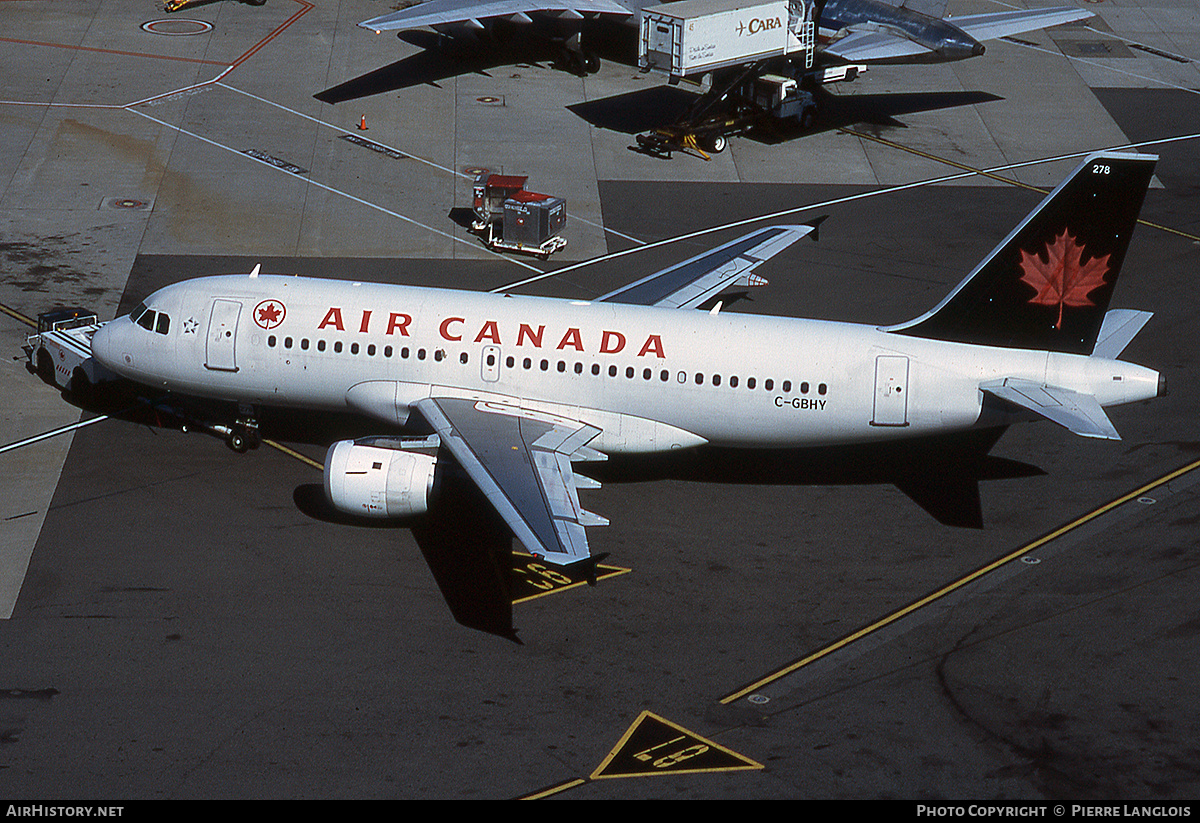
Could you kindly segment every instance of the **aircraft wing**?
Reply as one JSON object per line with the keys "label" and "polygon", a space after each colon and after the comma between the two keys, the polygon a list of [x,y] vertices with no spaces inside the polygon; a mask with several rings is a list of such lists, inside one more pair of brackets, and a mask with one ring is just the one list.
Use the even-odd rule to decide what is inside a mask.
{"label": "aircraft wing", "polygon": [[[824,46],[822,50],[825,55],[849,63],[862,63],[898,61],[908,58],[920,58],[934,53],[933,49],[910,38],[901,29],[870,23],[859,23],[845,28],[846,33]],[[1091,12],[1071,7],[1059,7],[1046,9],[1022,10],[950,17],[944,19],[977,41],[990,40],[1082,20],[1092,16]]]}
{"label": "aircraft wing", "polygon": [[632,15],[632,9],[615,0],[498,0],[429,0],[411,7],[361,22],[359,26],[377,32],[388,30],[407,30],[421,27],[465,23],[498,17],[510,17],[528,22],[528,15],[534,13],[554,13],[578,18],[590,14],[612,14],[626,16]]}
{"label": "aircraft wing", "polygon": [[981,41],[1000,38],[1086,19],[1092,16],[1092,12],[1072,7],[1053,8],[1010,11],[950,17],[946,20],[977,40]]}
{"label": "aircraft wing", "polygon": [[1092,396],[1052,386],[1046,386],[1027,380],[1008,378],[996,383],[984,384],[981,388],[984,392],[1033,412],[1081,436],[1117,440],[1121,439],[1099,402]]}
{"label": "aircraft wing", "polygon": [[808,224],[787,226],[775,226],[758,230],[707,252],[648,276],[598,298],[596,302],[609,302],[675,308],[695,308],[730,286],[758,286],[767,284],[766,280],[752,273],[755,268],[801,238],[811,234],[815,237],[824,216]]}
{"label": "aircraft wing", "polygon": [[932,50],[904,36],[900,33],[880,28],[851,26],[845,35],[823,47],[822,51],[826,56],[850,63],[862,63],[882,61],[890,61],[930,54]]}
{"label": "aircraft wing", "polygon": [[577,487],[596,488],[596,482],[575,476],[570,462],[604,459],[603,455],[585,445],[601,432],[592,425],[492,402],[434,397],[419,401],[415,407],[440,436],[441,442],[526,549],[556,565],[567,566],[590,560],[585,526],[606,525],[608,521],[581,508],[577,493]]}

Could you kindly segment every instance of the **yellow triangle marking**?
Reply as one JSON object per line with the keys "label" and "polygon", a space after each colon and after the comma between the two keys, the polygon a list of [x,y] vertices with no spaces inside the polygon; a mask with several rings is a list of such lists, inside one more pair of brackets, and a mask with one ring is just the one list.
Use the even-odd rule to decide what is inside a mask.
{"label": "yellow triangle marking", "polygon": [[[575,575],[542,562],[532,555],[514,550],[513,555],[513,588],[512,599],[514,604],[588,584],[580,572]],[[631,569],[601,564],[596,565],[596,580],[600,581],[629,572]]]}
{"label": "yellow triangle marking", "polygon": [[614,748],[589,778],[596,779],[731,771],[765,768],[756,762],[648,711],[643,711],[622,737]]}

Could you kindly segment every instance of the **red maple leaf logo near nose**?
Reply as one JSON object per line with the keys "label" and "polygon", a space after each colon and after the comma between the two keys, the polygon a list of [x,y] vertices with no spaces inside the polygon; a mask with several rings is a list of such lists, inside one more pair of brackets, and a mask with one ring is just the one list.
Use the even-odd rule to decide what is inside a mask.
{"label": "red maple leaf logo near nose", "polygon": [[254,318],[255,323],[262,328],[269,330],[276,327],[282,323],[286,310],[282,304],[273,300],[264,300],[255,307]]}
{"label": "red maple leaf logo near nose", "polygon": [[1035,289],[1037,294],[1028,301],[1031,305],[1058,306],[1059,311],[1055,329],[1061,327],[1064,306],[1079,307],[1096,305],[1089,299],[1090,292],[1105,284],[1105,276],[1109,270],[1108,261],[1111,255],[1092,258],[1085,263],[1081,260],[1085,251],[1065,229],[1045,247],[1044,256],[1021,251],[1020,267],[1024,273],[1020,279]]}

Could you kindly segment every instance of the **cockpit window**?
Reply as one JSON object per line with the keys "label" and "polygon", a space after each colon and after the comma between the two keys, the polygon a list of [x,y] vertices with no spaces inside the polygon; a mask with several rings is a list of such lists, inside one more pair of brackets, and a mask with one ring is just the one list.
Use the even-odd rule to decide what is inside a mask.
{"label": "cockpit window", "polygon": [[129,315],[132,321],[146,330],[165,335],[169,334],[170,318],[166,313],[150,310],[142,302]]}

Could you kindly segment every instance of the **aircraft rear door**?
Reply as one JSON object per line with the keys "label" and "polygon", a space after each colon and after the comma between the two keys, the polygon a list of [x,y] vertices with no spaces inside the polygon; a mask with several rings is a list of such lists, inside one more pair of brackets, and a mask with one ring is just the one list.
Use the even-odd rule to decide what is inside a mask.
{"label": "aircraft rear door", "polygon": [[206,344],[206,367],[214,370],[237,371],[236,352],[236,331],[242,305],[239,301],[223,299],[215,299],[212,306]]}
{"label": "aircraft rear door", "polygon": [[876,372],[873,416],[871,424],[877,426],[907,426],[907,408],[909,357],[897,355],[879,355],[876,361]]}

